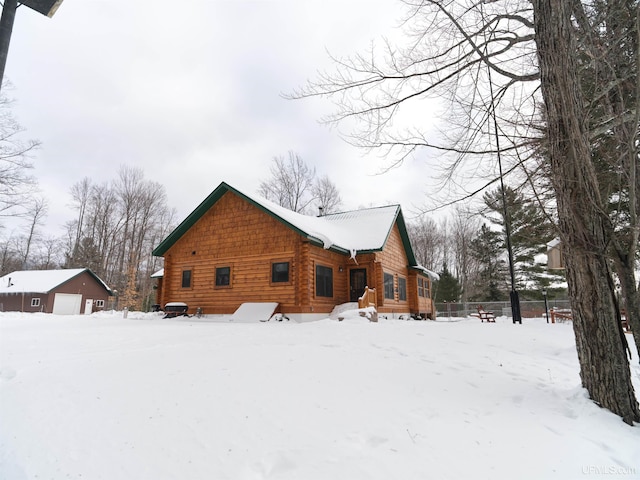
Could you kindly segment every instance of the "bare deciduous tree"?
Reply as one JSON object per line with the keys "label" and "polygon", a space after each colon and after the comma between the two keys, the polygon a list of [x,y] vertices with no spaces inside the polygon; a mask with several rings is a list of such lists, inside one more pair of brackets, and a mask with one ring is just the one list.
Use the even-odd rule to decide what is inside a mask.
{"label": "bare deciduous tree", "polygon": [[74,248],[77,248],[80,244],[85,215],[91,187],[91,180],[87,177],[72,186],[70,192],[73,201],[72,206],[73,208],[77,209],[78,217],[75,223],[75,234],[73,240]]}
{"label": "bare deciduous tree", "polygon": [[317,204],[318,208],[321,208],[323,213],[326,214],[335,213],[342,204],[342,200],[338,190],[334,183],[325,175],[317,180],[314,185],[312,190],[315,203]]}
{"label": "bare deciduous tree", "polygon": [[295,212],[304,213],[313,200],[313,192],[315,176],[315,168],[310,169],[301,156],[289,150],[287,158],[280,156],[274,158],[270,171],[272,176],[267,180],[260,183],[259,192],[263,197]]}
{"label": "bare deciduous tree", "polygon": [[299,154],[290,151],[287,158],[280,156],[274,158],[270,169],[271,177],[267,180],[260,183],[259,192],[263,197],[288,209],[302,214],[311,214],[314,204],[320,214],[327,214],[335,212],[342,202],[338,189],[332,181],[325,175],[316,180],[316,169],[309,167]]}
{"label": "bare deciduous tree", "polygon": [[422,266],[435,272],[443,265],[444,257],[442,247],[445,244],[443,234],[436,221],[426,216],[422,216],[414,223],[408,224],[407,228],[412,244],[416,258]]}
{"label": "bare deciduous tree", "polygon": [[30,173],[33,168],[29,155],[39,146],[38,142],[32,140],[24,141],[19,136],[24,131],[15,119],[10,109],[10,103],[2,93],[0,99],[0,217],[13,216],[24,214],[24,205],[28,204],[29,195],[35,190],[36,180]]}
{"label": "bare deciduous tree", "polygon": [[15,238],[9,237],[0,241],[0,275],[4,275],[13,271],[21,269],[21,262],[19,253],[15,246]]}
{"label": "bare deciduous tree", "polygon": [[169,232],[173,225],[175,212],[166,206],[166,193],[162,185],[145,179],[142,170],[122,165],[117,179],[112,182],[96,185],[85,179],[72,187],[71,192],[75,201],[74,206],[77,212],[77,219],[68,224],[67,249],[67,267],[89,267],[119,293],[123,306],[142,308],[148,307],[152,289],[151,273],[159,268],[158,259],[150,255],[155,244]]}
{"label": "bare deciduous tree", "polygon": [[474,284],[474,278],[478,272],[478,266],[474,261],[471,251],[471,242],[481,227],[480,220],[476,217],[471,215],[460,207],[456,207],[453,220],[450,224],[447,243],[452,244],[455,270],[453,270],[460,283],[462,290],[461,302],[466,302],[469,298],[477,293],[472,287]]}
{"label": "bare deciduous tree", "polygon": [[45,270],[60,268],[60,266],[64,264],[64,259],[61,254],[64,248],[63,243],[60,238],[52,236],[47,236],[38,243],[38,249],[33,262],[34,269]]}
{"label": "bare deciduous tree", "polygon": [[29,219],[30,221],[25,239],[24,248],[24,253],[22,259],[23,269],[27,269],[29,257],[32,247],[34,241],[37,237],[37,229],[45,219],[48,212],[48,204],[44,198],[36,198],[29,208],[28,213]]}

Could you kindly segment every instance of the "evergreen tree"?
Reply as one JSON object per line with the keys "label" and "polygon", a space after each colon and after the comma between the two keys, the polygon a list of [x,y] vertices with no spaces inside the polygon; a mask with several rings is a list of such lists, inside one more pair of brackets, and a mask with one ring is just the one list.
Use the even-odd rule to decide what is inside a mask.
{"label": "evergreen tree", "polygon": [[[546,253],[546,244],[555,237],[555,227],[540,207],[534,200],[528,199],[521,193],[506,186],[505,191],[506,206],[510,217],[511,237],[516,284],[516,289],[525,293],[529,291],[538,292],[543,288],[547,288],[555,275],[558,281],[564,279],[562,274],[548,272],[544,263],[538,263],[535,258]],[[482,197],[489,212],[486,217],[491,223],[498,226],[504,231],[505,221],[501,188],[487,193]],[[505,237],[503,232],[500,242],[501,248],[506,250]]]}
{"label": "evergreen tree", "polygon": [[435,297],[435,301],[440,302],[456,302],[460,299],[461,291],[461,287],[457,278],[450,273],[445,262],[442,270],[439,274],[440,278],[434,285]]}
{"label": "evergreen tree", "polygon": [[471,255],[477,262],[479,266],[478,271],[473,282],[474,290],[474,294],[469,296],[469,300],[474,301],[501,301],[509,297],[506,291],[506,263],[503,257],[504,252],[501,233],[490,229],[486,224],[482,224],[479,234],[471,241],[470,247]]}

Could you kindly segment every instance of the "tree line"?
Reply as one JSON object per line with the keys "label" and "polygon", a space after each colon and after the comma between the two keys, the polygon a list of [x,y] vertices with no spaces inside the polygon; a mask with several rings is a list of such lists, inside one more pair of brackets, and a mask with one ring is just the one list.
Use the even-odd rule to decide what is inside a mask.
{"label": "tree line", "polygon": [[90,268],[116,292],[114,307],[128,307],[145,310],[155,299],[151,274],[161,266],[161,260],[152,256],[151,251],[175,225],[175,210],[168,207],[165,189],[160,183],[145,180],[142,169],[121,165],[117,178],[110,182],[96,183],[87,177],[70,188],[70,209],[76,217],[66,223],[64,236],[55,236],[46,233],[45,222],[48,212],[48,201],[39,193],[37,180],[33,174],[32,156],[39,146],[39,142],[22,139],[23,129],[15,119],[11,111],[11,102],[6,98],[4,88],[0,100],[0,276],[18,270],[43,270],[61,268]]}
{"label": "tree line", "polygon": [[121,165],[116,180],[96,184],[88,177],[74,184],[70,190],[71,202],[69,206],[76,217],[65,224],[65,233],[61,238],[42,235],[43,225],[46,215],[46,201],[40,198],[29,209],[13,212],[13,217],[23,217],[23,230],[0,238],[0,275],[17,270],[41,270],[61,268],[89,268],[101,278],[116,294],[114,307],[140,309],[147,309],[155,300],[151,275],[162,266],[161,259],[151,256],[151,251],[170,231],[175,225],[175,209],[168,208],[165,189],[163,185],[145,179],[142,169]]}
{"label": "tree line", "polygon": [[[162,266],[161,260],[152,256],[150,252],[175,226],[175,210],[168,207],[165,189],[162,185],[145,179],[142,169],[121,165],[115,180],[98,183],[86,177],[70,187],[70,208],[75,217],[65,224],[65,236],[58,238],[45,237],[41,232],[47,212],[46,200],[37,197],[24,211],[13,213],[25,217],[22,233],[1,240],[0,274],[21,269],[89,268],[117,292],[117,307],[147,310],[155,300],[151,275]],[[504,221],[499,200],[499,190],[484,195],[484,207],[473,212],[458,210],[439,225],[426,214],[407,226],[418,259],[422,265],[440,274],[443,281],[436,283],[435,301],[499,301],[507,299],[508,280],[505,265],[503,225]],[[313,215],[334,213],[343,206],[339,190],[327,175],[317,177],[315,168],[309,166],[299,154],[291,151],[286,155],[272,158],[270,176],[261,182],[258,191],[262,196],[290,210]],[[535,204],[514,190],[508,189],[509,209],[512,213],[519,289],[530,298],[539,298],[541,289],[548,289],[553,278],[534,257],[544,253],[546,244],[554,235],[553,226]]]}
{"label": "tree line", "polygon": [[162,266],[161,259],[151,256],[151,250],[175,227],[175,209],[168,208],[165,187],[157,182],[146,180],[141,169],[122,165],[115,180],[98,184],[86,178],[71,187],[72,207],[77,217],[66,224],[66,235],[64,240],[65,268],[86,267],[93,271],[118,293],[118,306],[147,310],[155,300],[151,275]]}
{"label": "tree line", "polygon": [[[439,302],[484,302],[509,300],[510,280],[507,262],[504,210],[502,206],[501,189],[495,189],[484,194],[482,204],[472,209],[457,208],[439,223],[432,218],[424,215],[407,227],[417,258],[423,266],[438,273],[441,279],[434,284],[434,301]],[[540,300],[544,289],[551,298],[565,296],[564,275],[561,271],[548,270],[546,263],[547,244],[557,236],[555,226],[535,202],[510,187],[506,187],[507,209],[510,215],[511,227],[511,242],[513,247],[516,288],[525,300]]]}
{"label": "tree line", "polygon": [[[116,292],[113,307],[148,310],[155,301],[154,281],[150,276],[162,267],[162,259],[152,256],[151,252],[176,226],[175,209],[168,207],[165,187],[157,182],[147,180],[140,168],[122,165],[115,179],[98,183],[87,177],[71,186],[69,206],[74,218],[65,224],[65,234],[59,238],[43,234],[48,210],[46,199],[34,195],[37,190],[37,180],[28,173],[33,167],[27,153],[38,145],[34,142],[23,145],[15,138],[22,130],[12,119],[10,112],[7,108],[4,117],[0,117],[0,127],[11,133],[0,139],[0,169],[0,212],[16,226],[16,219],[20,227],[10,231],[6,227],[7,221],[0,223],[0,276],[18,270],[41,270],[61,268],[89,268]],[[259,185],[259,194],[288,209],[307,214],[334,212],[342,203],[338,189],[328,176],[316,176],[315,168],[310,167],[296,152],[288,152],[288,156],[277,156],[272,159],[271,175]]]}

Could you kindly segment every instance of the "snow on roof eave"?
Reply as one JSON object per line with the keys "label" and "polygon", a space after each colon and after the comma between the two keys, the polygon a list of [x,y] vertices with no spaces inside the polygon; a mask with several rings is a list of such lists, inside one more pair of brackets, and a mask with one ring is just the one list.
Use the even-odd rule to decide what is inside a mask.
{"label": "snow on roof eave", "polygon": [[410,267],[412,268],[419,271],[423,273],[431,278],[431,280],[436,281],[440,280],[440,278],[439,274],[428,269],[427,269],[421,265],[414,265]]}
{"label": "snow on roof eave", "polygon": [[[306,238],[324,248],[354,257],[359,253],[377,252],[382,250],[399,215],[400,205],[394,205],[394,212],[393,219],[390,223],[383,242],[379,244],[365,246],[354,242],[352,238],[344,238],[344,230],[334,230],[335,226],[331,221],[325,224],[329,217],[340,214],[333,214],[321,217],[317,217],[298,213],[276,204],[266,199],[245,194],[233,188],[228,188],[258,208]],[[352,210],[351,212],[360,212],[363,210]],[[388,208],[388,206],[375,208]]]}
{"label": "snow on roof eave", "polygon": [[164,276],[164,268],[162,268],[151,275],[150,278],[163,278]]}
{"label": "snow on roof eave", "polygon": [[[2,279],[14,280],[5,288],[1,286],[2,294],[32,293],[47,294],[52,290],[65,283],[79,274],[83,269],[55,269],[51,270],[34,270],[28,271],[24,270],[11,272],[2,277]],[[48,277],[54,276],[53,279]]]}
{"label": "snow on roof eave", "polygon": [[348,255],[353,258],[358,255],[365,254],[378,253],[383,251],[383,248],[363,249],[350,249],[339,246],[334,244],[330,244],[329,246],[320,239],[310,235],[309,234],[306,238],[313,243],[326,249],[338,253]]}
{"label": "snow on roof eave", "polygon": [[547,248],[550,249],[559,245],[561,242],[560,238],[554,238],[554,239],[547,243]]}
{"label": "snow on roof eave", "polygon": [[[9,273],[1,278],[16,276],[22,276],[20,283],[25,282],[25,286],[17,285],[15,291],[7,291],[3,289],[2,294],[21,293],[29,293],[48,294],[53,290],[60,287],[75,278],[82,273],[87,272],[91,276],[107,291],[109,295],[113,295],[112,290],[93,272],[87,268],[75,268],[73,269],[60,269],[42,270],[16,271]],[[42,275],[46,275],[45,279],[53,273],[60,278],[51,279],[39,288],[33,288],[33,283],[42,283]],[[34,282],[33,278],[37,278],[40,282]],[[25,278],[23,274],[27,274],[30,278]]]}

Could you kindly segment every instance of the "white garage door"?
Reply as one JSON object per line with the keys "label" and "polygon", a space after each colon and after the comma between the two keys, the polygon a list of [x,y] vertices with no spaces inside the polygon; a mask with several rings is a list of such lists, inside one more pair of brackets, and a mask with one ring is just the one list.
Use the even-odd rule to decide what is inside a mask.
{"label": "white garage door", "polygon": [[82,294],[72,294],[56,293],[54,299],[53,309],[52,313],[60,315],[73,315],[80,314],[81,305],[82,301]]}

